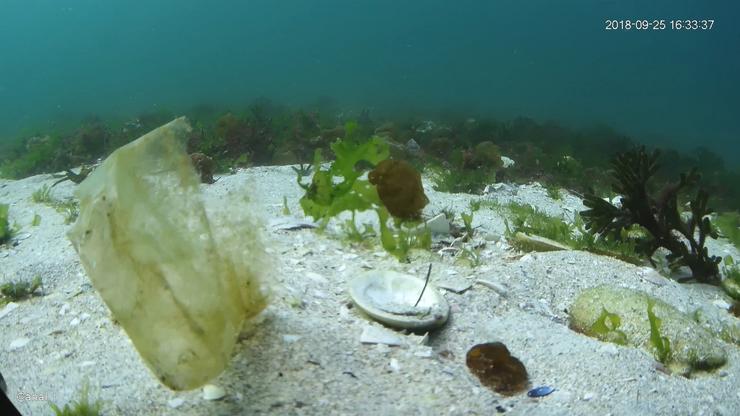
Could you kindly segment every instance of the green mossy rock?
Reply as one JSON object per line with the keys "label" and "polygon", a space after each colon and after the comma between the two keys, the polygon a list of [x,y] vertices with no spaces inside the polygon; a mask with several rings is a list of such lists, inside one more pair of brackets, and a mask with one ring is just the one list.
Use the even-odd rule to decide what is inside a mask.
{"label": "green mossy rock", "polygon": [[[80,216],[68,234],[93,285],[130,338],[144,361],[162,383],[175,390],[193,389],[202,385],[222,372],[231,358],[233,349],[245,320],[261,311],[266,302],[260,281],[260,246],[253,227],[245,226],[244,222],[221,224],[218,216],[208,217],[200,195],[200,181],[185,150],[185,143],[191,129],[185,118],[179,118],[116,150],[80,185],[76,193],[80,201]],[[231,205],[229,214],[238,219],[248,207]]]}
{"label": "green mossy rock", "polygon": [[578,296],[569,310],[572,329],[606,342],[608,337],[592,330],[593,325],[606,309],[611,314],[617,314],[621,321],[618,329],[626,335],[627,345],[641,348],[653,354],[654,349],[650,342],[651,332],[647,311],[649,298],[655,302],[653,312],[662,322],[660,329],[660,335],[669,339],[672,358],[666,365],[673,371],[687,376],[696,371],[714,369],[725,364],[726,356],[722,343],[712,334],[700,326],[690,317],[665,302],[651,297],[643,292],[631,289],[600,286],[585,290]]}

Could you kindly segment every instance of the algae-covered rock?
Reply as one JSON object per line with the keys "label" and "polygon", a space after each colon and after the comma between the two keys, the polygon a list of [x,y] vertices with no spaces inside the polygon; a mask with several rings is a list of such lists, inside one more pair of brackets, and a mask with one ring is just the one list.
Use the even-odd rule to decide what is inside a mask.
{"label": "algae-covered rock", "polygon": [[[585,290],[577,297],[569,311],[572,329],[604,341],[613,339],[611,332],[618,331],[624,333],[627,345],[641,348],[653,354],[656,350],[651,340],[651,326],[648,317],[648,302],[654,302],[653,312],[660,321],[659,330],[661,338],[669,340],[670,358],[666,364],[672,371],[686,375],[698,370],[710,370],[725,364],[726,356],[722,343],[714,336],[695,322],[691,317],[681,312],[674,307],[643,292],[631,289],[601,286]],[[619,317],[619,328],[611,328],[607,331],[597,330],[601,326],[596,323],[604,316],[604,311]]]}
{"label": "algae-covered rock", "polygon": [[210,218],[200,197],[198,177],[185,150],[185,143],[190,127],[185,118],[179,118],[116,150],[79,187],[76,194],[80,201],[80,216],[68,234],[93,285],[124,329],[145,362],[161,382],[173,389],[192,389],[200,386],[219,374],[226,366],[245,320],[263,309],[266,303],[259,277],[261,248],[253,227],[245,226],[243,215],[249,209],[236,203],[231,208],[229,221],[215,212]]}

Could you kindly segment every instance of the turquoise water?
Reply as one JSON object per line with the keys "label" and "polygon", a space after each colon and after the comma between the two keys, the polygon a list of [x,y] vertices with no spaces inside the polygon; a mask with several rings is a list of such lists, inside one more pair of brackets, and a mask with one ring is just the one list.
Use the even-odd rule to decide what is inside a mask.
{"label": "turquoise water", "polygon": [[[301,105],[329,96],[343,108],[370,108],[378,114],[402,111],[418,114],[439,110],[488,115],[501,119],[522,115],[541,120],[553,119],[570,126],[604,123],[641,141],[690,149],[702,144],[725,156],[735,166],[740,160],[740,57],[740,4],[734,1],[495,1],[305,0],[199,1],[3,0],[0,15],[0,138],[9,138],[39,128],[77,123],[84,115],[125,116],[158,109],[180,112],[195,105],[240,106],[262,95],[284,104]],[[665,19],[666,30],[605,30],[606,19]],[[712,30],[670,30],[671,19],[714,19]]]}

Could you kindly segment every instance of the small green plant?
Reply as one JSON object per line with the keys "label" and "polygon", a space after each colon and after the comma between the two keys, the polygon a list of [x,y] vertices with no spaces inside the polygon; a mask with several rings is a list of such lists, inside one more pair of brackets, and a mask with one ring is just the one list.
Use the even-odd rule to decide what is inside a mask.
{"label": "small green plant", "polygon": [[482,205],[482,201],[479,199],[475,199],[477,200],[471,200],[469,203],[470,208],[471,212],[476,212],[480,209]]}
{"label": "small green plant", "polygon": [[90,401],[89,392],[89,385],[86,381],[80,389],[78,399],[74,400],[69,403],[65,404],[63,408],[59,408],[56,404],[50,402],[50,407],[56,416],[99,416],[102,410],[103,402],[99,400],[92,402]]}
{"label": "small green plant", "polygon": [[51,187],[45,184],[40,188],[32,193],[32,201],[36,203],[50,204],[54,201],[51,195]]}
{"label": "small green plant", "polygon": [[556,185],[547,185],[546,188],[547,194],[551,199],[556,200],[561,200],[562,198],[560,187]]}
{"label": "small green plant", "polygon": [[428,250],[431,246],[431,231],[426,227],[419,227],[412,223],[410,226],[394,218],[393,220],[395,227],[389,227],[388,222],[390,215],[385,207],[378,207],[376,210],[380,223],[380,231],[381,243],[384,249],[401,261],[407,260],[408,254],[411,249],[423,249]]}
{"label": "small green plant", "polygon": [[461,218],[463,221],[465,232],[468,238],[472,238],[474,232],[474,228],[472,226],[473,217],[473,213],[472,212],[469,214],[465,213],[461,213]]}
{"label": "small green plant", "polygon": [[42,278],[38,275],[31,280],[22,280],[20,281],[7,283],[0,285],[0,293],[10,301],[17,301],[25,299],[33,295],[38,289],[42,287]]}
{"label": "small green plant", "polygon": [[34,212],[34,216],[32,220],[31,225],[35,227],[35,226],[39,226],[41,222],[41,217],[39,214],[35,213]]}
{"label": "small green plant", "polygon": [[467,247],[463,247],[459,252],[458,256],[462,260],[467,263],[468,267],[474,268],[478,267],[481,263],[481,258],[479,253],[473,248]]}
{"label": "small green plant", "polygon": [[446,220],[451,223],[455,218],[456,214],[452,208],[448,206],[441,211],[442,214],[444,214]]}
{"label": "small green plant", "polygon": [[602,313],[590,328],[590,332],[599,336],[600,339],[621,345],[627,345],[627,337],[625,333],[619,329],[621,322],[621,318],[616,314],[608,312],[605,308],[602,308]]}
{"label": "small green plant", "polygon": [[355,220],[355,213],[354,210],[351,214],[351,218],[342,223],[341,226],[345,236],[350,241],[356,243],[367,243],[370,237],[372,237],[376,234],[374,228],[369,224],[363,224],[361,229],[358,228]]}
{"label": "small green plant", "polygon": [[651,299],[648,299],[647,313],[651,331],[650,342],[654,349],[656,358],[661,364],[666,364],[672,360],[672,353],[670,345],[670,341],[667,337],[663,337],[660,332],[661,320],[654,314],[653,309],[655,301]]}
{"label": "small green plant", "polygon": [[721,284],[722,287],[728,295],[737,301],[740,301],[740,265],[736,263],[732,257],[728,255],[723,260],[722,270],[725,277]]}
{"label": "small green plant", "polygon": [[70,199],[61,201],[55,200],[52,205],[56,210],[64,215],[65,220],[65,224],[70,224],[76,220],[79,215],[79,204],[76,200]]}
{"label": "small green plant", "polygon": [[9,240],[12,235],[12,231],[10,227],[8,218],[9,214],[9,206],[6,204],[0,204],[0,245],[8,240]]}
{"label": "small green plant", "polygon": [[507,233],[510,239],[518,232],[532,235],[536,235],[556,241],[566,245],[574,245],[573,231],[573,227],[560,218],[552,217],[530,205],[515,203],[510,203],[504,207],[508,212],[508,216],[511,223],[511,228],[507,219]]}
{"label": "small green plant", "polygon": [[[53,208],[58,212],[64,215],[65,220],[65,224],[70,224],[76,220],[79,215],[79,203],[73,199],[65,199],[63,200],[57,199],[51,196],[51,187],[44,185],[32,194],[32,200],[37,203],[42,203]],[[34,222],[36,219],[34,216]]]}
{"label": "small green plant", "polygon": [[740,212],[736,211],[728,212],[719,213],[713,223],[719,230],[721,236],[726,238],[733,243],[736,247],[740,249]]}
{"label": "small green plant", "polygon": [[292,215],[291,214],[290,209],[289,209],[286,196],[283,196],[283,205],[282,214],[286,216]]}
{"label": "small green plant", "polygon": [[575,250],[581,250],[617,258],[623,261],[638,265],[643,263],[643,259],[636,249],[636,239],[641,236],[642,231],[637,225],[622,231],[622,238],[618,240],[609,239],[604,236],[597,236],[586,231],[581,215],[576,215],[573,225],[557,217],[552,217],[529,205],[524,205],[516,203],[511,203],[501,208],[507,209],[509,218],[506,222],[508,239],[522,250],[531,250],[531,247],[526,247],[514,237],[517,232],[544,237],[558,242]]}

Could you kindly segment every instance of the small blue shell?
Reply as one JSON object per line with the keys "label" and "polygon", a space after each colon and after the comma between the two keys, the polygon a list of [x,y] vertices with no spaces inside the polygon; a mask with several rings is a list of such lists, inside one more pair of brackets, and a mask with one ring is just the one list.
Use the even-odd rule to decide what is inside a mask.
{"label": "small blue shell", "polygon": [[555,388],[548,386],[540,386],[528,391],[527,395],[530,397],[543,397],[548,395],[555,391]]}

